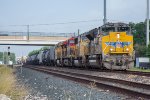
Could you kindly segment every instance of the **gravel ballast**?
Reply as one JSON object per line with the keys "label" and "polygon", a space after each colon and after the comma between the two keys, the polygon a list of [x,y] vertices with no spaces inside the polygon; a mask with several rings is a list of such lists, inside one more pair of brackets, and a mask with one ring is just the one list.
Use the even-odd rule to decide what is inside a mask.
{"label": "gravel ballast", "polygon": [[28,100],[65,100],[124,100],[131,99],[133,100],[133,98],[119,94],[113,93],[108,90],[105,90],[94,88],[89,87],[75,82],[60,78],[47,74],[33,70],[26,68],[22,68],[22,70],[21,72],[21,68],[18,67],[16,71],[18,82],[24,85],[28,89],[29,93],[28,97],[27,95],[26,98]]}
{"label": "gravel ballast", "polygon": [[90,75],[95,76],[106,77],[115,79],[119,79],[129,81],[141,83],[146,84],[150,84],[150,77],[146,76],[142,76],[129,74],[119,73],[108,72],[94,71],[83,70],[75,69],[66,68],[54,67],[48,67],[51,69],[57,70],[58,69],[64,71],[73,72],[77,73],[76,72],[78,73]]}

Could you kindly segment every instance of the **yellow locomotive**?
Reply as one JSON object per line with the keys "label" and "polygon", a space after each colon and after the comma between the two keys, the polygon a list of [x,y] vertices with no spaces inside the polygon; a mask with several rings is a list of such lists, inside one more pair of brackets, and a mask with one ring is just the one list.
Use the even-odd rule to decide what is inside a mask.
{"label": "yellow locomotive", "polygon": [[129,25],[122,23],[116,23],[114,24],[110,23],[105,25],[108,25],[106,26],[102,26],[102,30],[104,29],[108,30],[103,32],[107,34],[103,36],[102,39],[102,49],[103,61],[103,65],[108,69],[114,69],[121,70],[128,69],[134,66],[134,56],[133,41],[133,37],[131,33],[131,29]]}
{"label": "yellow locomotive", "polygon": [[96,67],[102,69],[122,70],[125,70],[130,68],[134,66],[134,56],[133,41],[133,37],[131,33],[131,29],[129,25],[124,23],[108,23],[98,28],[96,28],[88,32],[82,34],[76,37],[71,38],[64,42],[59,43],[56,45],[55,52],[55,56],[56,64],[60,66],[67,66],[86,67]]}

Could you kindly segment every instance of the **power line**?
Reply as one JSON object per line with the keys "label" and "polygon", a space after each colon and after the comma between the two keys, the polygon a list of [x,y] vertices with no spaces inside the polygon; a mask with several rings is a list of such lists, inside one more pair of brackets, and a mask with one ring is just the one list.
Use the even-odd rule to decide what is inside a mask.
{"label": "power line", "polygon": [[[17,25],[12,25],[0,26],[1,27],[27,27],[28,25],[31,26],[46,26],[59,25],[71,24],[82,23],[95,22],[101,21],[104,19],[95,19],[93,20],[87,20],[79,21],[65,22],[58,23],[44,24],[31,24]],[[111,20],[113,19],[110,20],[108,21],[112,21],[119,22],[117,21],[121,22],[123,21],[115,20]],[[126,20],[126,22],[127,22],[127,21]]]}
{"label": "power line", "polygon": [[149,42],[149,0],[147,0],[146,4],[147,2],[147,9],[146,13],[147,17],[146,15],[147,18],[146,19],[147,26],[146,31],[146,45],[148,48]]}
{"label": "power line", "polygon": [[81,23],[94,22],[100,21],[100,19],[94,19],[96,20],[92,20],[80,21],[68,22],[58,23],[46,24],[34,24],[30,26],[43,25],[52,25],[65,24],[72,24]]}
{"label": "power line", "polygon": [[19,25],[12,25],[4,26],[0,26],[1,27],[16,27],[20,26],[23,27],[27,27],[27,25],[32,26],[43,26],[56,25],[69,24],[83,23],[92,22],[97,22],[103,19],[95,19],[93,20],[88,20],[80,21],[66,22],[57,23],[47,24],[33,24]]}

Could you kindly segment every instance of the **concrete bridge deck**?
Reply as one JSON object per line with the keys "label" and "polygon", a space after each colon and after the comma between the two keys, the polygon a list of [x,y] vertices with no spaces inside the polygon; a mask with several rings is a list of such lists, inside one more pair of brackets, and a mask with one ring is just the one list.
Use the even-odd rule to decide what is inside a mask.
{"label": "concrete bridge deck", "polygon": [[68,37],[63,37],[49,36],[30,36],[28,41],[26,36],[0,36],[0,45],[31,45],[44,46],[48,46],[57,44],[59,42],[64,41],[68,39]]}
{"label": "concrete bridge deck", "polygon": [[[33,41],[31,40],[40,40],[47,41],[51,41],[54,40],[52,41],[59,40],[63,40],[61,41],[68,39],[68,37],[60,37],[56,36],[58,37],[54,36],[31,36],[30,35],[29,40]],[[0,41],[3,40],[3,41],[14,40],[14,41],[21,40],[23,41],[27,40],[27,36],[0,36]]]}

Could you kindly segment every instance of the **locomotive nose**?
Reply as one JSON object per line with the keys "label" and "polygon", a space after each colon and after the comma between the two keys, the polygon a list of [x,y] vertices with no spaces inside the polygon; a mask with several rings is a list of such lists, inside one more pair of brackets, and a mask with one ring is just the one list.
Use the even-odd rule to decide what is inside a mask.
{"label": "locomotive nose", "polygon": [[116,59],[116,65],[121,66],[123,65],[122,59]]}

